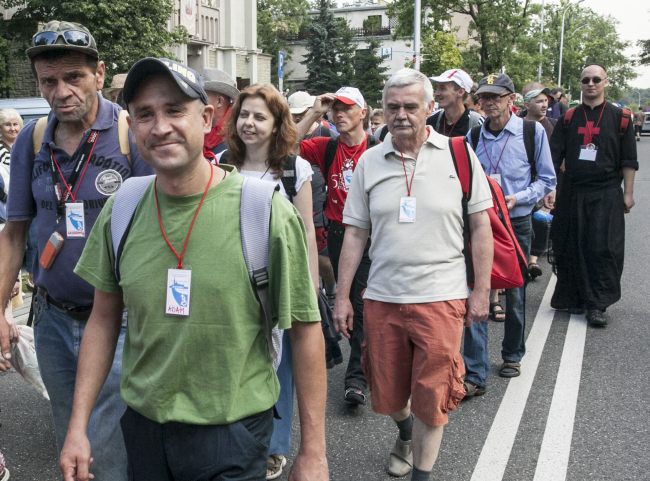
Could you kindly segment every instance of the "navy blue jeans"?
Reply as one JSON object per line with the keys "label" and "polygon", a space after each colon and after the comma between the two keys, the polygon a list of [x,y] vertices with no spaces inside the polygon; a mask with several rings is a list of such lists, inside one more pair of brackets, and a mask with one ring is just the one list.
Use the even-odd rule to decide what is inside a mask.
{"label": "navy blue jeans", "polygon": [[[526,282],[523,287],[506,290],[506,317],[504,325],[504,336],[502,344],[502,359],[506,362],[520,362],[525,353],[525,294]],[[472,324],[469,328],[464,328],[463,354],[466,370],[465,380],[478,386],[485,387],[489,369],[488,336],[488,320]],[[526,258],[529,256],[532,239],[532,230],[531,215],[511,219],[514,232]],[[523,272],[525,280],[527,274]]]}
{"label": "navy blue jeans", "polygon": [[174,422],[161,424],[148,419],[129,407],[120,421],[128,457],[129,481],[266,481],[266,462],[271,434],[273,414],[271,409],[233,423],[224,425],[196,425]]}

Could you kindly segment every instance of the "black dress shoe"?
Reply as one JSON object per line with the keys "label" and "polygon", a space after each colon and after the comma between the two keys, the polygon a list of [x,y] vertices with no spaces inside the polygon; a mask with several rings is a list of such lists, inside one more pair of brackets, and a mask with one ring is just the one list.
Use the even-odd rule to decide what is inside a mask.
{"label": "black dress shoe", "polygon": [[590,326],[595,327],[605,327],[607,324],[607,320],[605,316],[604,311],[597,309],[588,309],[586,316],[587,320]]}

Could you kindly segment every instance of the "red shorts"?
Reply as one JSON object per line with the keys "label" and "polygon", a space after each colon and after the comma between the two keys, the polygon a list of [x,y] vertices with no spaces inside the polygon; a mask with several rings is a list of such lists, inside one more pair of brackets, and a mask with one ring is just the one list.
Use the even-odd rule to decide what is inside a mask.
{"label": "red shorts", "polygon": [[322,253],[327,247],[327,231],[325,227],[316,227],[315,230],[317,246],[318,255],[327,255],[326,251],[324,254]]}
{"label": "red shorts", "polygon": [[373,411],[383,414],[390,414],[402,410],[411,398],[411,410],[418,419],[429,426],[439,426],[447,424],[449,411],[455,410],[465,395],[463,380],[465,370],[460,348],[466,305],[465,299],[417,304],[396,304],[366,299],[364,305],[364,334],[363,367],[371,392]]}

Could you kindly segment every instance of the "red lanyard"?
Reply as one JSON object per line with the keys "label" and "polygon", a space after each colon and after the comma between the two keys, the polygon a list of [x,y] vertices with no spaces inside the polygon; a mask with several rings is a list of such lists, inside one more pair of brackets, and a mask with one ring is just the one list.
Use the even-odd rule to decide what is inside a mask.
{"label": "red lanyard", "polygon": [[183,260],[195,221],[202,206],[213,179],[214,172],[214,168],[212,164],[210,164],[211,171],[210,176],[205,188],[202,196],[193,217],[187,234],[183,245],[183,249],[180,255],[178,253],[171,243],[164,228],[158,199],[157,188],[157,177],[154,183],[154,193],[158,219],[161,232],[165,241],[178,260],[177,269],[183,269]]}
{"label": "red lanyard", "polygon": [[408,177],[406,171],[403,153],[401,151],[400,153],[401,159],[404,171],[405,178],[408,198],[409,197],[411,197],[412,184],[413,184],[414,177],[415,171],[417,164],[417,159],[415,159],[413,172],[412,172],[410,181],[409,183]]}
{"label": "red lanyard", "polygon": [[[507,145],[512,135],[509,131],[508,136],[502,148],[498,159],[496,165],[494,165],[491,157],[485,142],[485,138],[482,132],[481,137],[484,149],[489,161],[490,165],[491,173],[498,173],[498,168],[503,155],[505,151]],[[495,141],[496,143],[496,138]]]}
{"label": "red lanyard", "polygon": [[[61,204],[66,202],[70,197],[74,203],[87,169],[99,136],[99,132],[93,131],[89,136],[84,147],[90,146],[88,155],[84,157],[84,152],[82,151],[70,178],[70,184],[66,179],[57,161],[53,150],[50,148],[52,167],[57,171],[65,189],[65,192],[57,193],[57,201]],[[80,175],[79,170],[83,162],[86,161]],[[56,181],[53,188],[57,189]]]}
{"label": "red lanyard", "polygon": [[595,125],[591,126],[587,118],[586,113],[584,106],[583,107],[583,113],[585,121],[585,130],[586,128],[588,138],[591,139],[593,138],[593,133],[598,127],[602,119],[603,114],[606,106],[606,100],[603,104],[600,114],[597,121]]}

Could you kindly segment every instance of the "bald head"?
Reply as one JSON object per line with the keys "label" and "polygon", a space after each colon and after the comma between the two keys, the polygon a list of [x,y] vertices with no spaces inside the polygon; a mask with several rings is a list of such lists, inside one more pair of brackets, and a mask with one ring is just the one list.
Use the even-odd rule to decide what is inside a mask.
{"label": "bald head", "polygon": [[604,102],[605,98],[605,88],[608,84],[607,74],[604,68],[600,65],[592,64],[584,68],[580,77],[580,85],[583,97],[583,102],[587,105],[594,107]]}
{"label": "bald head", "polygon": [[582,78],[587,75],[587,71],[589,71],[589,75],[597,75],[602,77],[600,78],[604,78],[608,75],[604,67],[598,64],[590,64],[585,67],[581,73],[581,78]]}

